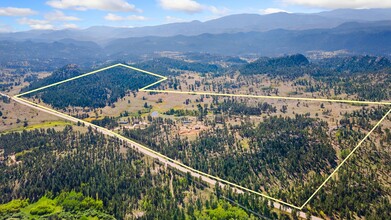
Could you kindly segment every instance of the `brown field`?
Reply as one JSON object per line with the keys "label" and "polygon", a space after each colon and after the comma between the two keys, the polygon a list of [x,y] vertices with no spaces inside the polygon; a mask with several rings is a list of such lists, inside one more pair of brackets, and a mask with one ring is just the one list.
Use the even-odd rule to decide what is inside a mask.
{"label": "brown field", "polygon": [[[311,81],[310,76],[305,76],[298,78],[293,81],[276,78],[271,78],[265,75],[258,75],[242,77],[239,73],[217,77],[207,74],[205,76],[195,73],[188,73],[188,72],[177,77],[180,82],[177,91],[183,91],[188,92],[188,91],[211,92],[216,93],[214,92],[229,94],[239,94],[254,95],[269,96],[294,97],[314,98],[341,99],[352,100],[356,98],[355,96],[350,96],[345,94],[335,95],[333,89],[330,89],[330,92],[326,94],[321,92],[304,92],[304,86],[294,85],[296,81],[305,79]],[[174,90],[173,88],[169,88],[167,82],[164,82],[157,86],[156,89],[163,90]],[[171,81],[173,78],[169,78]],[[326,86],[323,83],[322,86]]]}
{"label": "brown field", "polygon": [[57,117],[50,114],[39,111],[17,103],[11,100],[11,102],[7,104],[0,101],[0,111],[4,112],[0,120],[0,133],[8,130],[12,130],[16,129],[16,130],[25,128],[24,121],[27,121],[27,127],[35,125],[43,124],[47,123],[51,121],[61,121],[61,119]]}

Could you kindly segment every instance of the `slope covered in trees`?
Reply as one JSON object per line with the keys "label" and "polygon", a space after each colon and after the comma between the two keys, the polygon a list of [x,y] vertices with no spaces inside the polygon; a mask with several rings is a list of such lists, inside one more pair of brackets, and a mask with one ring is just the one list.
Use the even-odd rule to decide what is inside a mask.
{"label": "slope covered in trees", "polygon": [[5,162],[0,164],[0,205],[0,219],[12,217],[35,217],[75,219],[83,219],[91,217],[102,219],[112,219],[112,215],[117,219],[196,219],[201,216],[205,219],[212,219],[216,216],[220,219],[255,219],[253,215],[222,200],[224,196],[234,200],[240,199],[244,203],[251,203],[250,208],[270,218],[277,218],[277,214],[270,211],[267,202],[259,198],[246,195],[237,196],[218,187],[215,188],[216,196],[209,192],[199,180],[195,180],[189,175],[183,174],[156,163],[133,150],[126,148],[125,144],[116,139],[108,138],[90,129],[87,133],[74,132],[72,127],[68,127],[62,131],[56,131],[52,129],[6,134],[0,135],[0,144],[4,149]]}
{"label": "slope covered in trees", "polygon": [[342,72],[351,73],[358,73],[373,72],[386,71],[391,72],[391,61],[384,57],[376,57],[367,55],[365,56],[357,56],[341,58],[335,58],[325,59],[318,64],[324,68],[329,68],[337,72],[344,73]]}
{"label": "slope covered in trees", "polygon": [[22,89],[22,92],[24,92],[35,89],[55,83],[74,77],[82,74],[82,72],[77,65],[71,64],[69,64],[55,71],[49,76],[45,78],[41,79],[37,79],[37,78],[32,81],[28,87]]}
{"label": "slope covered in trees", "polygon": [[304,73],[303,68],[309,65],[309,61],[304,55],[300,54],[295,54],[297,55],[292,55],[288,56],[273,58],[261,58],[251,63],[245,65],[240,71],[243,75],[260,74],[283,75],[290,74],[296,76],[302,75]]}
{"label": "slope covered in trees", "polygon": [[[259,124],[253,123],[244,116],[242,122],[234,125],[230,124],[215,125],[213,121],[204,118],[204,124],[209,124],[212,128],[200,132],[194,140],[182,136],[174,130],[177,124],[174,120],[159,118],[154,119],[148,127],[140,129],[123,129],[123,133],[128,137],[143,143],[164,154],[194,168],[221,178],[258,191],[263,191],[272,196],[297,205],[304,204],[335,168],[357,145],[381,118],[385,115],[389,108],[376,106],[364,106],[349,113],[343,113],[343,117],[337,122],[336,127],[330,127],[323,121],[311,118],[304,115],[297,115],[293,118],[273,117],[266,118]],[[390,215],[388,211],[390,202],[389,175],[391,170],[389,164],[390,158],[388,154],[391,140],[389,117],[382,126],[374,131],[371,135],[339,171],[316,195],[305,208],[305,211],[324,218],[351,219],[356,217],[370,219],[389,219]],[[243,110],[230,112],[239,116]]]}
{"label": "slope covered in trees", "polygon": [[[391,217],[391,195],[390,180],[391,168],[390,159],[391,141],[390,124],[391,116],[388,116],[384,123],[377,129],[372,134],[345,164],[341,168],[338,172],[336,177],[331,179],[318,193],[306,208],[309,211],[315,215],[323,217],[327,216],[339,219],[390,219]],[[343,126],[336,131],[337,135],[337,141],[341,141],[344,139],[342,146],[348,146],[353,144],[347,137],[354,139],[361,138],[365,135],[361,132],[355,131],[354,127],[358,126],[366,128],[373,127],[368,122],[371,120],[379,120],[389,109],[389,107],[376,107],[372,108],[364,108],[345,116],[350,119],[342,122]],[[319,186],[324,179],[318,173],[306,184],[295,188],[290,192],[295,195],[297,191],[305,191],[308,197],[314,188]],[[349,148],[343,148],[341,156],[344,157],[350,152]]]}
{"label": "slope covered in trees", "polygon": [[383,57],[362,56],[356,57],[325,59],[316,64],[310,74],[314,80],[306,86],[305,90],[312,92],[322,92],[325,94],[331,94],[340,95],[345,93],[350,96],[357,96],[356,99],[377,101],[388,100],[391,98],[391,63],[388,59]]}
{"label": "slope covered in trees", "polygon": [[[40,98],[44,102],[51,105],[56,108],[65,108],[69,106],[86,107],[96,108],[109,106],[121,98],[125,96],[128,91],[136,91],[145,86],[157,81],[158,78],[154,76],[136,71],[123,67],[116,67],[90,75],[55,86],[42,90],[37,93],[28,94],[28,96]],[[54,81],[54,79],[63,78],[62,71],[60,71],[52,77],[43,81]]]}
{"label": "slope covered in trees", "polygon": [[[171,158],[175,158],[187,165],[196,169],[258,191],[265,191],[270,194],[276,189],[289,187],[291,183],[297,184],[308,178],[310,173],[328,173],[336,164],[336,153],[332,146],[330,138],[327,133],[329,128],[326,122],[297,114],[295,118],[272,117],[259,124],[254,124],[250,122],[243,122],[239,125],[229,126],[225,124],[221,127],[212,124],[212,128],[201,132],[195,140],[189,140],[173,133],[173,139],[168,136],[175,125],[174,121],[167,119],[156,119],[145,129],[123,129],[124,135],[143,143]],[[290,198],[284,198],[290,202],[297,203]],[[282,194],[275,196],[286,197]]]}
{"label": "slope covered in trees", "polygon": [[329,97],[347,94],[349,99],[368,100],[376,101],[387,100],[391,99],[391,61],[384,57],[365,56],[339,57],[318,60],[310,63],[302,54],[275,58],[263,58],[243,66],[239,70],[243,77],[260,74],[264,74],[273,79],[278,79],[295,81],[295,85],[304,86],[304,92],[313,93],[318,92]]}

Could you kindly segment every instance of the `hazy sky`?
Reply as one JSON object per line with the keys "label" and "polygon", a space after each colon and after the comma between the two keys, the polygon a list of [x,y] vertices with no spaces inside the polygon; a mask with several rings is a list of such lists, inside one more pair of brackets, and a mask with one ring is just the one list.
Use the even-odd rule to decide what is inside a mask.
{"label": "hazy sky", "polygon": [[254,13],[265,14],[279,12],[279,11],[309,13],[340,8],[391,8],[391,0],[208,0],[210,1],[202,0],[1,0],[0,5],[0,32],[17,31],[35,29],[85,28],[99,25],[125,27],[131,27],[153,25],[184,21],[199,20],[203,21],[231,14],[244,13]]}

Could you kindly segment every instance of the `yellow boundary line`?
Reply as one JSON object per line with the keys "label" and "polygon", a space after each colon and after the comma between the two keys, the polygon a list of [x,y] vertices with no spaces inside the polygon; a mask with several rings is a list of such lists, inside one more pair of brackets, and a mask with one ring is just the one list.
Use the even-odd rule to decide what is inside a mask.
{"label": "yellow boundary line", "polygon": [[333,176],[339,169],[353,154],[371,134],[387,117],[391,112],[391,108],[383,117],[369,132],[346,157],[324,181],[306,201],[303,205],[299,206],[294,205],[256,191],[247,188],[217,177],[192,168],[182,163],[168,157],[162,154],[132,140],[105,128],[93,124],[57,111],[44,106],[40,105],[19,97],[58,85],[77,79],[119,66],[127,68],[155,76],[161,79],[140,89],[139,91],[149,92],[182,94],[197,95],[225,96],[232,97],[260,98],[269,99],[275,99],[298,100],[307,101],[330,102],[340,103],[361,104],[391,105],[391,103],[387,102],[358,101],[352,100],[324,99],[294,97],[272,96],[245,95],[233,94],[227,94],[203,92],[186,92],[180,91],[158,90],[150,90],[149,88],[168,79],[167,77],[124,64],[116,64],[84,74],[65,80],[13,96],[13,98],[17,100],[53,113],[58,114],[69,120],[82,122],[92,127],[98,128],[116,137],[137,145],[146,150],[156,155],[191,171],[200,175],[213,179],[217,181],[251,193],[279,203],[295,209],[302,210],[309,202]]}
{"label": "yellow boundary line", "polygon": [[346,157],[335,169],[326,179],[317,189],[307,200],[300,208],[300,209],[304,208],[304,207],[317,193],[339,169],[353,154],[362,144],[371,134],[387,117],[391,112],[391,108],[381,119],[369,132]]}
{"label": "yellow boundary line", "polygon": [[220,93],[198,92],[190,92],[182,91],[160,90],[151,90],[144,88],[143,88],[139,90],[142,91],[147,92],[168,93],[180,94],[197,95],[204,95],[219,96],[238,97],[253,98],[274,99],[280,99],[300,101],[307,101],[328,102],[341,103],[356,104],[387,105],[391,105],[391,103],[385,102],[362,101],[349,100],[329,99],[305,98],[299,97],[295,97],[273,96],[252,95],[240,94],[228,94]]}

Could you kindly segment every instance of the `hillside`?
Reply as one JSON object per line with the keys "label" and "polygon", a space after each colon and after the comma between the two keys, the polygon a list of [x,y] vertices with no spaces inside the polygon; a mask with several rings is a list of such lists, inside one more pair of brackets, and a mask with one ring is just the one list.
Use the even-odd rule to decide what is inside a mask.
{"label": "hillside", "polygon": [[[28,219],[122,219],[128,218],[139,219],[185,219],[193,217],[210,219],[217,218],[242,219],[257,219],[252,214],[223,200],[227,193],[221,189],[217,188],[217,196],[190,176],[181,174],[158,163],[153,162],[117,139],[106,137],[90,128],[84,128],[86,132],[74,131],[82,127],[69,126],[59,132],[54,129],[29,131],[0,135],[0,144],[4,149],[4,155],[7,159],[15,156],[16,161],[8,160],[4,163],[0,163],[0,172],[7,178],[0,178],[0,191],[5,192],[13,191],[13,193],[4,193],[0,198],[0,220],[13,218]],[[276,216],[261,199],[248,196],[245,197],[250,200],[268,217]]]}
{"label": "hillside", "polygon": [[261,58],[251,63],[244,65],[240,70],[241,73],[246,75],[251,74],[265,74],[270,73],[274,74],[283,71],[282,75],[288,75],[285,73],[292,71],[300,71],[301,67],[309,66],[309,61],[304,55],[300,54],[292,55],[282,57],[272,58]]}
{"label": "hillside", "polygon": [[25,92],[55,83],[77,76],[82,74],[82,72],[77,65],[71,64],[69,64],[55,71],[49,76],[45,78],[41,79],[36,79],[30,83],[28,87],[22,89],[22,92]]}
{"label": "hillside", "polygon": [[[136,71],[123,67],[117,67],[103,71],[74,80],[33,93],[27,94],[28,97],[38,97],[44,102],[51,105],[56,108],[66,108],[70,106],[79,107],[87,107],[94,108],[110,106],[120,98],[122,98],[131,91],[136,91],[141,88],[157,81],[158,78],[154,76]],[[79,72],[74,70],[74,66],[67,66],[51,76],[47,78],[32,84],[34,86],[39,85],[43,85],[44,83],[51,82],[59,78],[65,77]]]}

